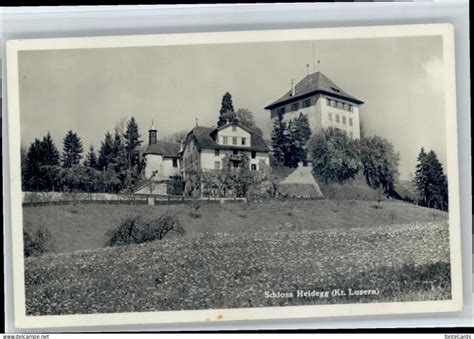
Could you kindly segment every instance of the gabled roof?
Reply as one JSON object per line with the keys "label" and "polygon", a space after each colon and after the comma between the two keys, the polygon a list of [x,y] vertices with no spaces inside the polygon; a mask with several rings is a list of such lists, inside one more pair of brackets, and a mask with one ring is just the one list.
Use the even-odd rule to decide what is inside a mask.
{"label": "gabled roof", "polygon": [[261,152],[269,152],[270,150],[268,146],[260,135],[257,134],[253,131],[237,123],[232,123],[219,128],[221,129],[226,127],[232,124],[236,124],[247,131],[251,134],[251,142],[250,146],[244,147],[241,146],[225,145],[218,144],[214,138],[215,135],[218,131],[218,129],[209,127],[199,126],[194,127],[188,134],[186,141],[190,138],[194,138],[198,148],[201,149],[205,148],[212,149],[236,149],[252,151]]}
{"label": "gabled roof", "polygon": [[292,90],[290,89],[284,96],[265,107],[265,109],[272,109],[280,105],[315,94],[323,94],[352,102],[356,104],[362,104],[363,102],[344,91],[326,76],[320,72],[316,72],[308,75],[295,85],[295,96],[292,96]]}
{"label": "gabled roof", "polygon": [[180,145],[179,143],[175,143],[162,141],[157,141],[156,144],[149,144],[143,154],[145,155],[148,154],[154,154],[161,155],[165,157],[179,157]]}

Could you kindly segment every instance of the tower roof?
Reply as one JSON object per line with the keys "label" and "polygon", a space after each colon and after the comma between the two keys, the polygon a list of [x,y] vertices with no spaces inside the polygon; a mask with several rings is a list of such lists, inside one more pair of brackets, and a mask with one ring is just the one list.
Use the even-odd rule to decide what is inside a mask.
{"label": "tower roof", "polygon": [[284,96],[265,107],[265,109],[272,109],[283,104],[315,94],[323,94],[352,102],[356,104],[362,104],[363,102],[343,90],[321,72],[317,72],[308,75],[295,85],[295,94],[293,97],[291,88]]}

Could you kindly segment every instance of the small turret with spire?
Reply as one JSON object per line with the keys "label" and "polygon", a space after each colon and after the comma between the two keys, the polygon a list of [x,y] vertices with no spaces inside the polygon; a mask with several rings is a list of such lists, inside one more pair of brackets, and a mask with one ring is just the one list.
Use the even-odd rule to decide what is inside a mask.
{"label": "small turret with spire", "polygon": [[154,120],[152,117],[151,125],[149,131],[149,144],[156,144],[157,142],[157,131],[154,125]]}

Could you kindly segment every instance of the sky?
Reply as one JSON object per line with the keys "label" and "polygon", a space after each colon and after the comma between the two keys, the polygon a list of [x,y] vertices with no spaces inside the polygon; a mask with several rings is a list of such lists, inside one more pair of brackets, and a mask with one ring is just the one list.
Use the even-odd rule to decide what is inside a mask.
{"label": "sky", "polygon": [[62,139],[70,128],[81,137],[85,150],[91,145],[98,149],[106,131],[112,132],[119,122],[134,116],[138,122],[142,139],[147,140],[152,118],[158,130],[159,138],[184,129],[190,130],[197,123],[203,126],[216,125],[223,94],[228,91],[232,94],[234,109],[246,108],[253,112],[257,124],[269,139],[271,126],[270,113],[263,108],[280,97],[291,88],[291,79],[300,80],[309,72],[318,69],[316,60],[320,60],[319,70],[344,90],[365,102],[359,109],[365,135],[378,135],[389,140],[400,154],[400,179],[408,179],[415,170],[416,159],[421,147],[435,151],[446,170],[446,147],[442,41],[440,37],[421,36],[417,37],[348,39],[317,41],[277,42],[204,45],[25,51],[20,52],[19,61],[21,138],[26,147],[36,138],[42,138],[49,130],[58,148],[62,148]]}

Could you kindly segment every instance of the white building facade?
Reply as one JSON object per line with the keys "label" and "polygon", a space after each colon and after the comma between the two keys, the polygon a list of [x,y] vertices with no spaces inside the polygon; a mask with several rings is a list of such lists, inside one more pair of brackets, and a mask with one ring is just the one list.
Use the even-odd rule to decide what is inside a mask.
{"label": "white building facade", "polygon": [[244,164],[244,157],[248,158],[248,163],[249,169],[255,171],[260,170],[261,164],[270,165],[269,154],[270,150],[268,146],[260,135],[242,125],[238,121],[234,121],[217,128],[197,126],[189,132],[182,145],[182,166],[181,171],[183,179],[186,180],[200,171],[213,170],[221,170],[225,165],[225,159],[228,159],[229,165],[237,168]]}

